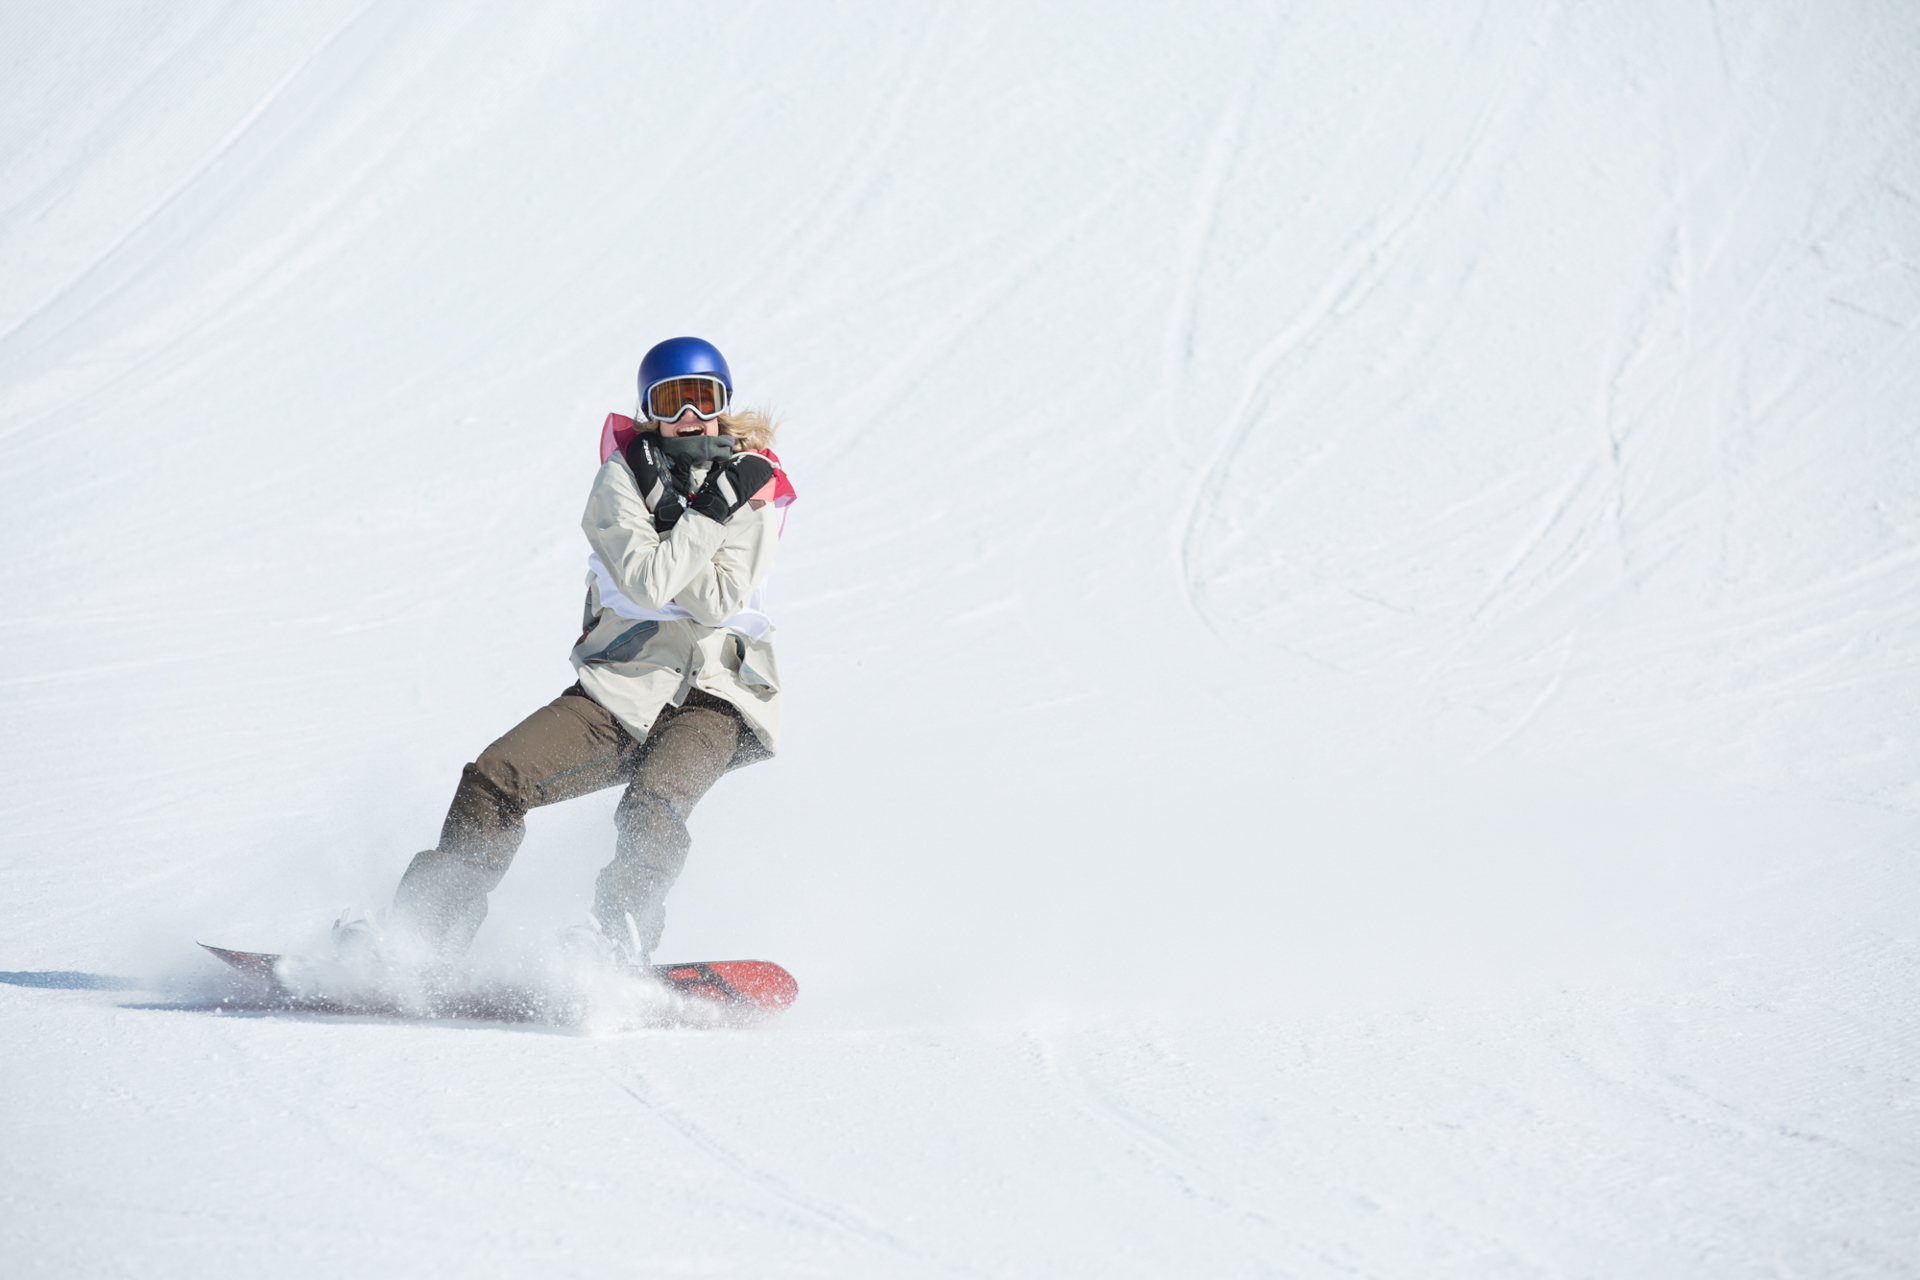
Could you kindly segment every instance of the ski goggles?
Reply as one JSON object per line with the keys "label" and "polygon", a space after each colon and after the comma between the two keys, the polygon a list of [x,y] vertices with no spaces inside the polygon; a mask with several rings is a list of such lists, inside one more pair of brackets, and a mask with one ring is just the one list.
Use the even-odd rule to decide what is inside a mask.
{"label": "ski goggles", "polygon": [[710,421],[726,410],[728,402],[727,388],[717,378],[706,376],[681,376],[661,380],[647,388],[643,404],[647,418],[670,423],[689,406],[702,421]]}

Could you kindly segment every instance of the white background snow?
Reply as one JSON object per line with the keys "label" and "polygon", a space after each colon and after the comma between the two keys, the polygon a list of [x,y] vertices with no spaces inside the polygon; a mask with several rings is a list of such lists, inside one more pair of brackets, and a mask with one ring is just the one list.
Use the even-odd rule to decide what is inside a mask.
{"label": "white background snow", "polygon": [[[0,1245],[7,1275],[1486,1276],[1896,1276],[1920,1274],[1920,459],[1920,7],[1907,3],[1080,5],[9,4],[0,9],[0,1044]],[[717,341],[747,402],[777,405],[799,497],[769,592],[789,693],[782,756],[723,780],[696,816],[694,859],[669,904],[667,958],[773,957],[799,976],[800,1003],[766,1031],[624,1033],[215,1014],[192,995],[214,967],[193,945],[311,947],[342,905],[383,905],[408,856],[431,843],[462,763],[569,682],[586,547],[577,527],[604,413],[630,410],[639,354],[681,332]],[[534,946],[580,915],[611,842],[612,793],[537,813],[476,959]]]}

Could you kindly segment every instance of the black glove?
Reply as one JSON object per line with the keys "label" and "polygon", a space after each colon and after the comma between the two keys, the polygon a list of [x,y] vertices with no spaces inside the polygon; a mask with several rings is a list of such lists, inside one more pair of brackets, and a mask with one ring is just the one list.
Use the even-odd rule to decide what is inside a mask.
{"label": "black glove", "polygon": [[633,474],[644,504],[654,517],[656,530],[663,534],[670,530],[687,508],[683,491],[687,483],[687,468],[663,453],[657,433],[636,434],[626,447],[624,455]]}
{"label": "black glove", "polygon": [[658,534],[664,537],[674,526],[685,512],[688,506],[687,499],[676,490],[670,488],[655,507],[653,512],[655,527]]}
{"label": "black glove", "polygon": [[736,455],[713,463],[704,482],[689,504],[692,510],[723,524],[774,478],[774,467],[764,458],[750,453]]}

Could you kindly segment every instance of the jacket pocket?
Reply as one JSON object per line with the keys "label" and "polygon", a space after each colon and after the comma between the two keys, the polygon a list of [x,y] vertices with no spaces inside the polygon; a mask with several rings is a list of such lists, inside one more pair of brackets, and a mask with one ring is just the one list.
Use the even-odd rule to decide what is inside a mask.
{"label": "jacket pocket", "polygon": [[636,659],[646,644],[659,631],[659,622],[650,620],[637,623],[621,631],[597,653],[582,655],[582,661],[589,663],[624,663]]}
{"label": "jacket pocket", "polygon": [[733,662],[728,665],[733,667],[742,684],[750,688],[775,693],[779,691],[777,667],[773,664],[771,647],[756,641],[750,644],[743,636],[733,632],[730,636]]}

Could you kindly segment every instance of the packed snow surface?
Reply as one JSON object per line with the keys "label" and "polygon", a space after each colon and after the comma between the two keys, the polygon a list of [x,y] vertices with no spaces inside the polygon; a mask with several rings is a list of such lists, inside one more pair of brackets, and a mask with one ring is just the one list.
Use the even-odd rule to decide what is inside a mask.
{"label": "packed snow surface", "polygon": [[[0,867],[0,1248],[11,1276],[1911,1276],[1920,1250],[1920,8],[1910,3],[1079,5],[13,3],[0,8]],[[746,402],[775,405],[798,494],[771,586],[789,723],[779,759],[729,776],[700,807],[663,959],[775,958],[800,978],[795,1009],[756,1031],[643,1030],[614,1019],[516,1025],[225,1011],[217,965],[192,944],[310,950],[342,906],[383,906],[408,856],[431,843],[462,763],[568,683],[587,552],[578,527],[603,415],[629,409],[644,348],[687,332],[722,346]],[[525,973],[584,908],[611,843],[612,792],[538,813],[474,955],[475,972]]]}

